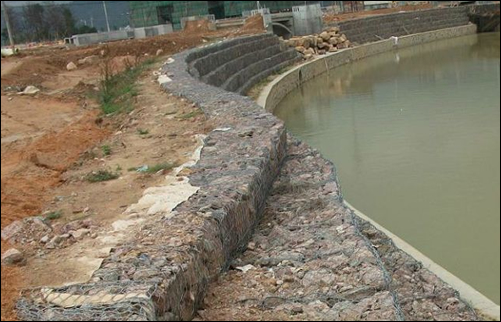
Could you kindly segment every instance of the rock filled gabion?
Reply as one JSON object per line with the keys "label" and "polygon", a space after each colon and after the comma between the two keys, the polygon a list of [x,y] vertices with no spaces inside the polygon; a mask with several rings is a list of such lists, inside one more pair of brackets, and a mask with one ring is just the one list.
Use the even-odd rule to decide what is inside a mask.
{"label": "rock filled gabion", "polygon": [[307,59],[317,55],[323,55],[329,52],[335,52],[341,49],[346,48],[351,46],[351,42],[347,38],[345,34],[341,34],[339,27],[332,27],[319,34],[317,34],[299,37],[294,37],[286,41],[288,46],[293,47]]}

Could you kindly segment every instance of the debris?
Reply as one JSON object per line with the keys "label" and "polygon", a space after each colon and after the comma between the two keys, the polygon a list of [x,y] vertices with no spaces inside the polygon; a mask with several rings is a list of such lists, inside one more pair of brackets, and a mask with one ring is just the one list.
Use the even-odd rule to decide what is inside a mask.
{"label": "debris", "polygon": [[41,90],[38,88],[34,86],[30,85],[26,87],[21,94],[26,95],[33,95],[39,92]]}
{"label": "debris", "polygon": [[254,270],[256,269],[254,265],[249,264],[247,265],[246,265],[242,267],[236,267],[236,269],[242,271],[244,273],[245,273],[250,270]]}
{"label": "debris", "polygon": [[85,228],[82,228],[75,231],[70,231],[69,234],[76,239],[80,239],[86,235],[90,232],[90,230]]}
{"label": "debris", "polygon": [[147,172],[149,170],[149,166],[148,165],[144,165],[142,166],[137,168],[136,171],[141,173],[143,172]]}
{"label": "debris", "polygon": [[80,65],[87,64],[93,64],[99,60],[99,56],[95,55],[90,55],[92,56],[88,56],[82,59],[78,60],[78,64]]}
{"label": "debris", "polygon": [[161,85],[165,83],[171,82],[172,80],[171,78],[166,75],[160,75],[158,78],[158,83]]}
{"label": "debris", "polygon": [[162,54],[163,52],[163,50],[162,49],[158,49],[156,52],[156,56],[158,56]]}

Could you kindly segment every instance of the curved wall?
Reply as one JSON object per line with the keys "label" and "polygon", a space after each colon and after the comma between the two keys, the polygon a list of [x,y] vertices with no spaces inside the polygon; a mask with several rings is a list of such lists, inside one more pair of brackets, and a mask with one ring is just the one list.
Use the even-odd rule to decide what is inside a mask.
{"label": "curved wall", "polygon": [[[200,188],[196,194],[175,209],[177,215],[170,217],[160,217],[143,227],[126,243],[114,249],[93,276],[92,282],[55,289],[43,288],[26,292],[19,303],[30,313],[20,318],[31,320],[39,318],[65,320],[71,319],[88,320],[190,320],[200,306],[208,286],[229,264],[230,260],[242,249],[260,218],[270,189],[286,158],[287,137],[283,123],[249,98],[210,84],[231,88],[240,93],[274,71],[301,58],[280,47],[271,35],[262,35],[238,38],[173,55],[172,62],[164,66],[164,88],[175,95],[185,97],[203,110],[217,129],[210,132],[205,140],[200,159],[189,175],[190,183]],[[369,44],[320,58],[285,74],[270,85],[263,104],[270,110],[290,91],[309,79],[338,65],[394,48],[393,39]],[[475,26],[466,26],[455,30],[451,29],[435,33],[411,35],[399,40],[401,46],[474,32]],[[55,293],[69,301],[65,304],[46,301]],[[258,60],[248,54],[249,49],[262,59]],[[235,76],[243,72],[244,77]],[[107,295],[96,299],[96,295]]]}
{"label": "curved wall", "polygon": [[309,62],[291,70],[282,75],[270,83],[263,91],[258,99],[258,104],[264,107],[268,111],[272,112],[278,104],[289,92],[298,87],[304,82],[310,79],[328,71],[338,66],[352,62],[370,56],[400,48],[416,45],[437,40],[477,33],[477,25],[469,24],[464,26],[450,28],[416,34],[390,39],[383,40],[346,49],[319,57]]}
{"label": "curved wall", "polygon": [[[338,66],[380,53],[389,51],[399,48],[411,46],[427,42],[476,33],[477,29],[476,24],[444,29],[406,36],[399,38],[396,43],[394,39],[384,40],[364,45],[323,56],[295,68],[278,77],[263,89],[257,103],[268,111],[272,112],[281,100],[290,92],[306,81]],[[367,216],[360,212],[344,201],[361,219],[369,223],[389,238],[399,248],[421,263],[428,269],[459,292],[462,298],[470,304],[485,318],[491,320],[500,320],[500,307],[466,283],[437,264],[403,240],[372,220]]]}

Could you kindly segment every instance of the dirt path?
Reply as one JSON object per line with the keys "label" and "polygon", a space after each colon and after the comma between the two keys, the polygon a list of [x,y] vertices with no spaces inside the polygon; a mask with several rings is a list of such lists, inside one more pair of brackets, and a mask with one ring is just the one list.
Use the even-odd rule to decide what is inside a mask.
{"label": "dirt path", "polygon": [[[190,104],[163,92],[160,88],[152,72],[161,66],[158,62],[138,82],[138,92],[132,113],[102,120],[94,107],[89,107],[90,102],[83,104],[90,109],[79,109],[76,103],[43,96],[36,97],[2,96],[2,229],[15,220],[35,215],[57,213],[62,217],[39,229],[29,223],[27,230],[10,240],[29,257],[27,265],[21,268],[2,267],[2,306],[2,319],[12,319],[13,302],[19,288],[47,285],[59,285],[87,280],[94,270],[99,266],[109,244],[103,244],[96,235],[106,232],[114,221],[121,216],[128,206],[138,201],[146,188],[157,185],[164,180],[165,171],[161,170],[151,173],[140,173],[129,169],[166,164],[181,164],[189,157],[198,143],[195,135],[206,132],[203,114]],[[80,240],[71,237],[55,247],[42,240],[46,236],[51,238],[85,226],[93,230]],[[119,173],[119,179],[98,183],[92,183],[85,180],[88,174],[100,170],[108,170]],[[2,241],[2,253],[10,246]],[[38,117],[32,115],[34,108],[38,110]]]}
{"label": "dirt path", "polygon": [[[204,123],[202,114],[188,103],[160,92],[151,73],[141,79],[140,93],[136,98],[136,109],[130,114],[109,118],[102,118],[96,99],[102,63],[108,60],[117,63],[117,70],[124,66],[124,59],[162,56],[166,58],[171,54],[211,41],[258,32],[251,28],[219,31],[195,30],[188,33],[179,32],[151,38],[122,41],[73,49],[62,46],[44,47],[26,51],[15,57],[2,58],[1,137],[2,166],[1,177],[2,194],[1,221],[2,230],[15,221],[32,216],[54,214],[62,217],[47,224],[32,218],[25,223],[25,237],[7,242],[2,238],[2,254],[12,246],[22,249],[29,258],[25,267],[2,266],[1,319],[7,320],[15,319],[14,304],[22,287],[47,284],[59,284],[84,278],[90,269],[79,270],[77,262],[66,259],[81,256],[86,248],[97,248],[96,237],[122,215],[127,206],[139,199],[146,188],[164,181],[163,172],[141,173],[128,170],[133,168],[183,162],[196,145],[196,134],[204,132],[209,125]],[[91,184],[85,180],[89,173],[105,169],[117,173],[120,177],[115,180]],[[65,237],[67,229],[90,229],[93,233],[86,233],[85,238]],[[47,247],[46,235],[51,238],[61,233],[65,239],[54,247]],[[42,91],[32,96],[17,95],[29,85],[34,85]],[[76,70],[68,71],[65,67],[70,61],[78,65]],[[80,62],[87,57],[92,58],[90,63]]]}

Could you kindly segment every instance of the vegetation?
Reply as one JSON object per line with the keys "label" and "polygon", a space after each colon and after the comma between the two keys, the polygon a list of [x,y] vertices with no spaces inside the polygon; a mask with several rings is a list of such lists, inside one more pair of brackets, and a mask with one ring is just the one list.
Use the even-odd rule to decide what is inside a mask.
{"label": "vegetation", "polygon": [[141,62],[138,56],[133,63],[127,59],[125,62],[126,66],[124,71],[119,73],[114,73],[111,61],[106,61],[101,67],[101,75],[100,90],[98,94],[98,99],[101,105],[103,113],[107,115],[123,111],[130,111],[133,107],[133,98],[138,94],[136,82],[138,78],[144,70],[154,63],[154,59],[148,59]]}
{"label": "vegetation", "polygon": [[56,210],[58,211],[55,211],[48,213],[45,217],[46,220],[54,220],[59,219],[62,215],[62,211],[60,210]]}
{"label": "vegetation", "polygon": [[134,62],[125,61],[126,66],[124,71],[119,73],[114,73],[111,61],[105,62],[101,67],[101,78],[100,89],[98,97],[103,113],[107,115],[123,111],[129,111],[132,109],[133,97],[137,96],[138,92],[137,90],[136,81],[145,68],[152,64],[155,60],[151,59],[141,62],[138,57]]}
{"label": "vegetation", "polygon": [[[6,4],[7,15],[8,14],[15,43],[33,42],[59,40],[73,35],[97,32],[98,30],[105,31],[105,26],[102,2],[95,2],[69,1],[63,4],[52,1],[45,1],[43,2],[27,2],[27,4]],[[107,3],[109,12],[114,12],[110,16],[110,20],[113,30],[127,26],[129,22],[125,14],[129,11],[128,3],[119,1],[115,2],[111,1]],[[2,40],[2,45],[7,44],[9,40],[5,27],[1,32]]]}
{"label": "vegetation", "polygon": [[178,165],[174,163],[165,162],[150,166],[133,167],[128,169],[128,171],[137,171],[139,172],[152,174],[161,171],[168,171],[177,166]]}
{"label": "vegetation", "polygon": [[185,119],[189,119],[198,115],[203,114],[203,112],[201,110],[197,109],[197,110],[184,114],[178,117],[179,118],[185,120]]}
{"label": "vegetation", "polygon": [[165,162],[163,163],[157,164],[148,168],[147,173],[156,173],[160,171],[166,171],[170,170],[176,166],[176,164]]}
{"label": "vegetation", "polygon": [[101,146],[101,148],[102,151],[104,156],[109,156],[111,153],[111,147],[108,145],[105,145]]}
{"label": "vegetation", "polygon": [[100,171],[90,173],[86,176],[86,180],[93,183],[96,182],[101,182],[106,181],[113,180],[118,178],[120,174],[118,172],[114,172],[107,170],[98,170]]}
{"label": "vegetation", "polygon": [[139,129],[137,130],[140,135],[145,135],[149,134],[149,130],[145,129]]}

